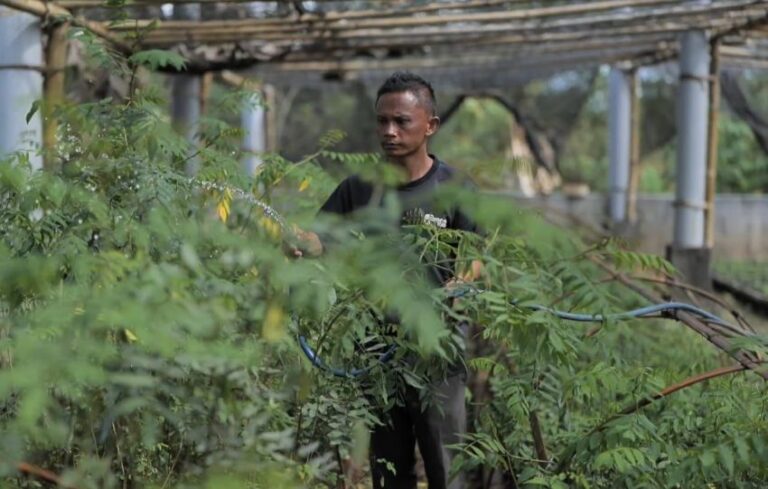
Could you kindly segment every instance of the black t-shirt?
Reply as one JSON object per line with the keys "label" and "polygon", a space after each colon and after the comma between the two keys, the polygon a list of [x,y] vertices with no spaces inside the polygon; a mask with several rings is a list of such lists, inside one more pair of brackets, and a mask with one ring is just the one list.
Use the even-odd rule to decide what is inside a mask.
{"label": "black t-shirt", "polygon": [[[432,155],[433,162],[427,173],[418,179],[396,187],[396,193],[402,207],[401,225],[420,224],[442,228],[477,232],[476,225],[456,206],[450,209],[436,205],[435,190],[443,183],[457,183],[457,171]],[[373,204],[381,205],[384,198],[379,198],[377,203],[371,202],[374,195],[374,185],[355,175],[344,180],[334,191],[321,208],[321,212],[328,212],[342,215],[346,215]],[[453,271],[445,268],[435,268],[436,279],[442,284],[453,277]]]}

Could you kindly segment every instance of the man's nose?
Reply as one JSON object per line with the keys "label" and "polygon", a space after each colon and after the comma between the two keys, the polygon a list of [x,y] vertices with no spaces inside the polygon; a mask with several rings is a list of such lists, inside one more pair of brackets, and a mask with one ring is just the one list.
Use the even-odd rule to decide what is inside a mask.
{"label": "man's nose", "polygon": [[396,134],[396,127],[394,123],[386,123],[384,124],[383,125],[382,132],[384,136],[390,137],[394,137]]}

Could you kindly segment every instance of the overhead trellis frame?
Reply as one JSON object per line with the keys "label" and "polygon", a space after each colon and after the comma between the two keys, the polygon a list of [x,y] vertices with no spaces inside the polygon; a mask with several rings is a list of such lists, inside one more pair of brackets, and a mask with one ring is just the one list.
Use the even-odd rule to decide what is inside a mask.
{"label": "overhead trellis frame", "polygon": [[[547,70],[552,64],[553,53],[565,53],[587,65],[624,61],[636,66],[665,60],[675,55],[678,34],[692,29],[708,30],[712,37],[730,36],[721,43],[723,63],[765,64],[764,43],[744,48],[745,38],[765,39],[768,20],[768,3],[763,0],[720,0],[705,5],[681,0],[594,0],[542,6],[529,0],[479,0],[435,2],[419,6],[403,6],[389,2],[374,3],[382,8],[314,13],[304,13],[283,9],[284,16],[224,20],[188,21],[139,18],[114,23],[100,22],[86,18],[90,8],[105,5],[94,0],[62,0],[50,4],[36,0],[0,0],[0,4],[42,16],[55,15],[72,19],[72,23],[88,29],[124,50],[161,47],[175,49],[189,59],[188,69],[195,72],[224,69],[239,69],[259,64],[278,66],[280,71],[318,70],[343,71],[376,69],[389,59],[413,69],[436,67],[442,57],[473,70],[480,64],[490,66],[518,61]],[[136,0],[127,6],[157,5],[160,0]],[[80,8],[74,17],[67,8]]]}

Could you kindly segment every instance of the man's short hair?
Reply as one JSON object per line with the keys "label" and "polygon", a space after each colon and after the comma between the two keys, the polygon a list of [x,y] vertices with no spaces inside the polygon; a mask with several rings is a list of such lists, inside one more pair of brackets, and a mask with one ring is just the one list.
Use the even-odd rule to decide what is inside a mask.
{"label": "man's short hair", "polygon": [[427,112],[433,116],[437,115],[437,108],[436,99],[433,88],[430,83],[418,75],[408,72],[395,72],[387,78],[378,90],[377,95],[376,104],[384,94],[393,93],[411,92],[418,98],[420,103],[427,109]]}

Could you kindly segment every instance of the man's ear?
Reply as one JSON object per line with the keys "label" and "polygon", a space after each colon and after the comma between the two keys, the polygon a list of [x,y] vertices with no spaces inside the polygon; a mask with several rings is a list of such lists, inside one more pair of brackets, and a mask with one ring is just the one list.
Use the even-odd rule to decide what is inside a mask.
{"label": "man's ear", "polygon": [[427,132],[427,136],[431,136],[436,133],[440,126],[440,118],[437,116],[432,116],[429,121],[428,124]]}

